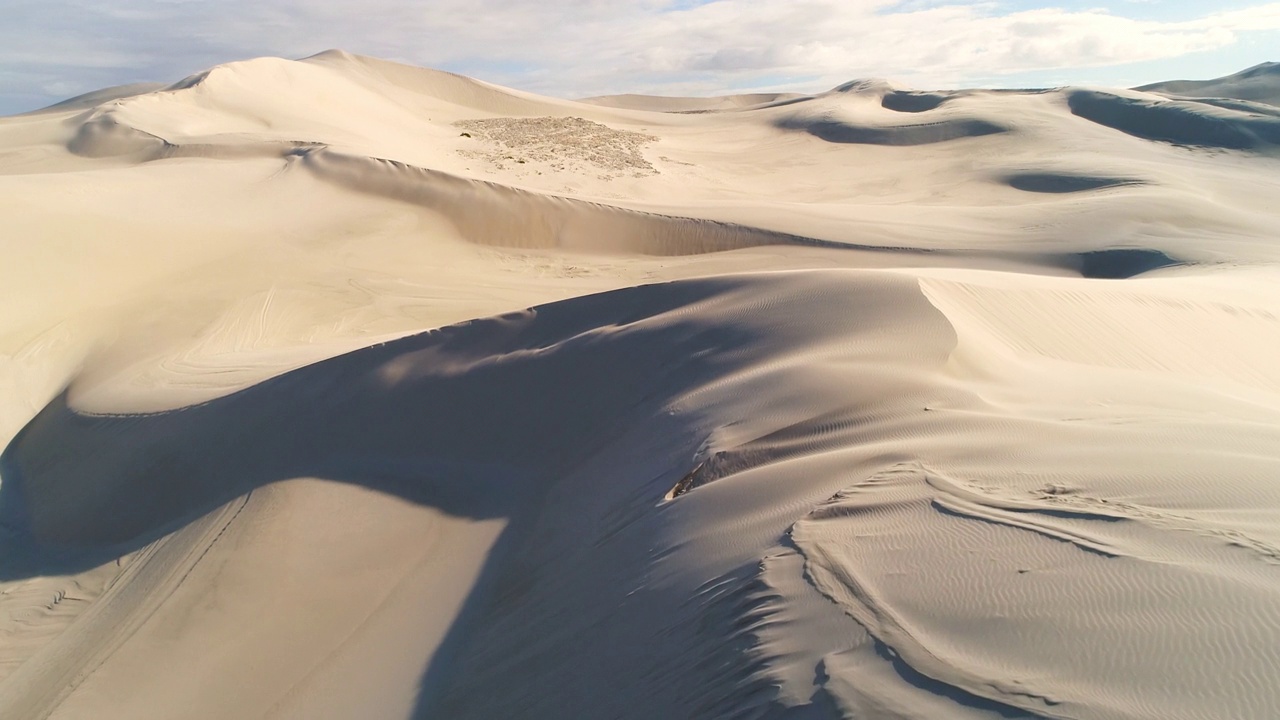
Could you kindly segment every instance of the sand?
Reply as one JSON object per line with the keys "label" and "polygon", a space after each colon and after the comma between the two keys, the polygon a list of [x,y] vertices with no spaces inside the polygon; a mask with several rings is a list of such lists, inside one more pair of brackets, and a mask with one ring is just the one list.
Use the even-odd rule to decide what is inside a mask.
{"label": "sand", "polygon": [[105,90],[0,122],[0,442],[0,718],[208,718],[1271,718],[1280,710],[1280,207],[1280,70],[1268,64],[1216,81],[1118,89],[916,91],[860,80],[823,93],[690,98],[549,99],[445,73],[331,51],[299,62],[265,58],[224,65],[176,83]]}

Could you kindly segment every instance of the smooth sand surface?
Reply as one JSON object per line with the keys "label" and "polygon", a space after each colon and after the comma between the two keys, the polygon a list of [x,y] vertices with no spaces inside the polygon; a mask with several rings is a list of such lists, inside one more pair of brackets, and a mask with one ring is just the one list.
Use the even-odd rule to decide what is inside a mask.
{"label": "smooth sand surface", "polygon": [[1270,63],[1218,81],[1117,89],[915,91],[862,80],[819,94],[553,100],[445,73],[331,51],[299,62],[268,58],[224,65],[176,83],[108,89],[0,122],[0,441],[0,718],[127,720],[186,718],[1276,718],[1280,708],[1280,67]]}

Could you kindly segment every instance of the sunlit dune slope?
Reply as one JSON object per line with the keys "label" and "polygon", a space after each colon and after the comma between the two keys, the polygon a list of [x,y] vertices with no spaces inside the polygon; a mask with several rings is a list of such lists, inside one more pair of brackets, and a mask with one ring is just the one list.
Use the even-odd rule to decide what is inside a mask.
{"label": "sunlit dune slope", "polygon": [[1269,104],[1280,81],[1265,65],[1219,81],[1114,89],[916,91],[863,79],[820,93],[691,98],[548,99],[458,76],[332,51],[299,61],[266,58],[224,65],[171,84],[108,89],[0,122],[0,299],[0,718],[179,718],[1269,718],[1280,706],[1280,299],[1276,228],[1280,226],[1280,117]]}

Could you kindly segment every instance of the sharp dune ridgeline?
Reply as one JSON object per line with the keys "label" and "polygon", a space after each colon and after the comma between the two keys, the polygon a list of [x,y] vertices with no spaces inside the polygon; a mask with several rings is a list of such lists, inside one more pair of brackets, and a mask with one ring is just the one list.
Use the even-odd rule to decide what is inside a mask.
{"label": "sharp dune ridgeline", "polygon": [[895,718],[1263,719],[1280,715],[1280,67],[1268,63],[1220,80],[1168,82],[1136,89],[914,90],[863,79],[824,92],[681,98],[626,95],[571,101],[537,96],[450,74],[332,51],[298,61],[264,58],[222,65],[178,82],[110,88],[0,121],[0,295],[0,718],[28,719]]}

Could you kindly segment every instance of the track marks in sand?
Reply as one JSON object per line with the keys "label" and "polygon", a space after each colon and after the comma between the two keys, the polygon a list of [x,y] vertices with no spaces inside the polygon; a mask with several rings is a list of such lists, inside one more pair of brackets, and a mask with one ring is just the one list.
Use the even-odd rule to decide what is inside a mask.
{"label": "track marks in sand", "polygon": [[29,658],[0,684],[0,716],[37,719],[47,717],[119,648],[133,636],[182,584],[244,508],[250,498],[246,494],[142,548],[122,562],[122,569],[97,599],[75,618],[73,624]]}
{"label": "track marks in sand", "polygon": [[[992,711],[1042,717],[1206,718],[1264,716],[1279,694],[1256,671],[1280,661],[1280,612],[1261,577],[1275,570],[1239,556],[1224,562],[1221,552],[1207,560],[1201,541],[1129,513],[1133,508],[1103,503],[1064,505],[1056,492],[1018,497],[947,477],[913,464],[884,470],[840,492],[795,523],[788,536],[803,557],[806,580],[876,640],[880,656],[900,664],[899,674],[935,695],[949,695],[965,705],[998,704]],[[856,686],[859,670],[852,664],[843,680]],[[1178,699],[1171,699],[1166,684],[1179,686]],[[1187,664],[1179,658],[1202,657],[1206,662]],[[840,692],[838,684],[826,683],[827,691]]]}
{"label": "track marks in sand", "polygon": [[1020,680],[985,675],[948,656],[945,648],[932,648],[925,630],[915,627],[910,617],[898,610],[857,566],[856,550],[832,539],[828,533],[833,527],[850,530],[855,538],[874,539],[878,534],[863,525],[879,526],[901,506],[932,502],[937,509],[937,497],[929,499],[927,476],[913,468],[894,468],[840,492],[791,527],[788,537],[805,559],[804,572],[808,581],[883,645],[889,656],[901,660],[912,670],[945,687],[929,688],[936,694],[952,694],[959,690],[962,704],[977,705],[993,701],[1011,711],[1024,711],[1039,717],[1060,717],[1049,710],[1062,701],[1026,687]]}
{"label": "track marks in sand", "polygon": [[0,642],[0,684],[45,644],[54,640],[88,607],[96,600],[121,571],[117,563],[112,562],[88,572],[73,576],[41,576],[0,583]]}

